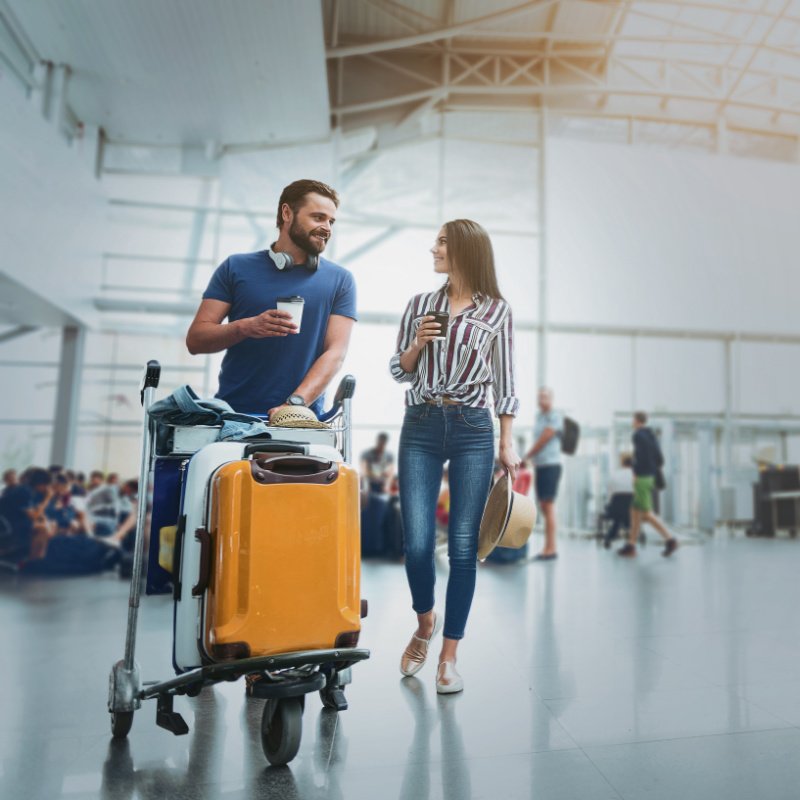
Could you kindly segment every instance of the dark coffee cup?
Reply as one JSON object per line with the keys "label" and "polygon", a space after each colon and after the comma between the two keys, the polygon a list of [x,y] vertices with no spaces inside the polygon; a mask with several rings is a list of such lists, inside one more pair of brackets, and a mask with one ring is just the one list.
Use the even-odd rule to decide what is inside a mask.
{"label": "dark coffee cup", "polygon": [[440,339],[445,339],[447,334],[447,330],[449,322],[449,315],[447,312],[437,311],[428,311],[426,315],[433,317],[433,321],[437,323],[441,326],[441,333],[435,338]]}

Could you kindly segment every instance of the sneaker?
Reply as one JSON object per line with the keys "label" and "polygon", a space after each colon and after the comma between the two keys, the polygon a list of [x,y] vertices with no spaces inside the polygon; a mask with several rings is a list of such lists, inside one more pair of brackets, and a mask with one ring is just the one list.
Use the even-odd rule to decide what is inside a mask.
{"label": "sneaker", "polygon": [[622,557],[635,557],[637,553],[635,545],[628,543],[621,548],[621,549],[617,551],[618,555]]}
{"label": "sneaker", "polygon": [[679,543],[674,537],[667,540],[665,547],[661,554],[665,557],[668,557],[678,549]]}

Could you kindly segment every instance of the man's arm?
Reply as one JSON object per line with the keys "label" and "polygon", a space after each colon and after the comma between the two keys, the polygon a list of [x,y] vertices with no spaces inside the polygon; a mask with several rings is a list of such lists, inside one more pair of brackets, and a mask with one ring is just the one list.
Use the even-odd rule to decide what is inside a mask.
{"label": "man's arm", "polygon": [[544,429],[544,430],[540,436],[525,456],[526,460],[532,457],[539,453],[554,436],[556,436],[556,432],[553,428],[549,427]]}
{"label": "man's arm", "polygon": [[186,335],[186,345],[191,354],[208,354],[223,351],[248,338],[261,338],[275,336],[283,336],[297,332],[297,326],[293,323],[290,313],[273,309],[267,310],[257,316],[244,318],[223,325],[232,305],[223,301],[212,299],[203,299]]}
{"label": "man's arm", "polygon": [[[293,393],[301,396],[305,401],[307,405],[311,405],[324,391],[331,380],[341,368],[347,351],[352,330],[355,321],[351,318],[339,315],[331,315],[329,319],[324,342],[324,349]],[[277,409],[270,409],[270,415]]]}

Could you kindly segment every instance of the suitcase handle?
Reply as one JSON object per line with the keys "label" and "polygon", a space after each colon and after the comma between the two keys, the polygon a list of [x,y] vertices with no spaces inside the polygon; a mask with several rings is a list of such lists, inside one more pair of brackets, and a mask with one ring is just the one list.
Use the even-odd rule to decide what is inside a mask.
{"label": "suitcase handle", "polygon": [[199,597],[203,595],[208,587],[211,569],[211,534],[204,528],[198,528],[195,532],[195,538],[200,544],[200,562],[198,582],[192,588],[192,597]]}
{"label": "suitcase handle", "polygon": [[261,459],[257,458],[251,462],[251,470],[253,478],[256,482],[264,484],[328,484],[333,482],[338,478],[339,466],[337,462],[313,456],[302,456],[282,454]]}
{"label": "suitcase handle", "polygon": [[253,454],[273,452],[280,453],[290,453],[307,454],[308,450],[308,446],[304,444],[300,443],[281,440],[269,440],[248,444],[245,448],[243,457],[247,458]]}

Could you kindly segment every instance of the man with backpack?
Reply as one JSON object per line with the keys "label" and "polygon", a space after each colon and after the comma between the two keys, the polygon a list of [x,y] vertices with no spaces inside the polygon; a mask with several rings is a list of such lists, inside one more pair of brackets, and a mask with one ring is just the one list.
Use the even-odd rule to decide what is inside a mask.
{"label": "man with backpack", "polygon": [[533,558],[537,561],[551,561],[557,558],[556,536],[557,532],[557,523],[555,502],[562,471],[562,450],[560,438],[564,423],[563,415],[553,407],[553,390],[543,386],[538,393],[539,412],[536,417],[534,427],[534,444],[525,456],[526,460],[532,459],[535,467],[535,487],[536,495],[545,523],[545,542],[543,550]]}
{"label": "man with backpack", "polygon": [[667,558],[678,548],[678,542],[668,531],[661,520],[653,511],[652,497],[657,485],[656,477],[660,474],[664,461],[658,441],[652,429],[647,426],[647,414],[641,410],[634,413],[633,424],[634,432],[632,437],[634,449],[633,462],[633,471],[634,475],[633,490],[634,495],[631,508],[631,523],[629,533],[629,541],[617,553],[623,557],[636,557],[636,545],[642,523],[649,522],[665,540],[665,547],[661,554]]}

